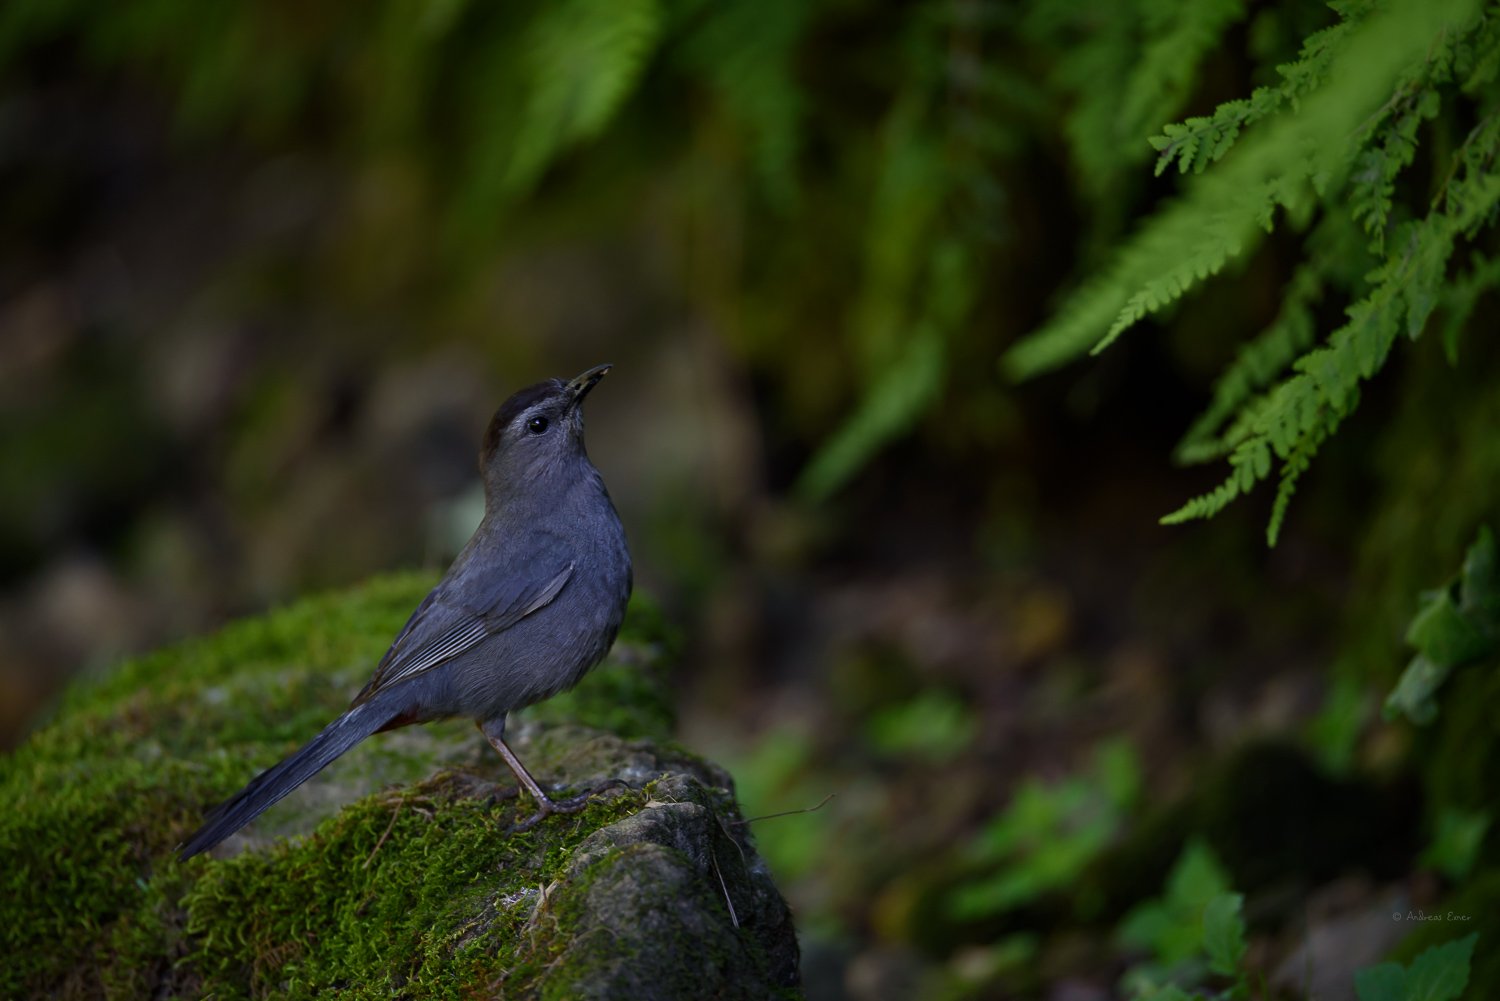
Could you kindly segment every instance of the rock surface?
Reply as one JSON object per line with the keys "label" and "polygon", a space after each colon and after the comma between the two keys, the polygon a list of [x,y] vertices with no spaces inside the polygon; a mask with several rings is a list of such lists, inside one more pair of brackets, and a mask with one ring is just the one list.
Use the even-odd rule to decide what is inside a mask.
{"label": "rock surface", "polygon": [[671,743],[665,636],[650,610],[635,604],[615,651],[577,690],[513,719],[514,748],[544,784],[573,790],[620,777],[632,788],[599,796],[585,812],[516,831],[533,807],[471,724],[456,721],[378,735],[356,748],[210,855],[179,864],[172,852],[208,808],[306,739],[345,705],[432,579],[414,575],[381,579],[346,594],[317,598],[128,664],[71,692],[52,721],[0,764],[0,949],[0,997],[265,997],[746,998],[797,997],[798,953],[789,913],[751,842],[726,773]]}

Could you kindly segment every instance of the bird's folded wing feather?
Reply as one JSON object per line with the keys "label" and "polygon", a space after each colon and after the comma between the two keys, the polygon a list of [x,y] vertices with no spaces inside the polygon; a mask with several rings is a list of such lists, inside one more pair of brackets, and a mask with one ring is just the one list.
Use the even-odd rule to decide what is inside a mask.
{"label": "bird's folded wing feather", "polygon": [[555,536],[542,535],[526,551],[516,552],[485,567],[450,573],[419,605],[379,664],[371,680],[354,700],[356,706],[380,690],[434,668],[549,604],[560,593],[572,575],[576,563],[566,543]]}

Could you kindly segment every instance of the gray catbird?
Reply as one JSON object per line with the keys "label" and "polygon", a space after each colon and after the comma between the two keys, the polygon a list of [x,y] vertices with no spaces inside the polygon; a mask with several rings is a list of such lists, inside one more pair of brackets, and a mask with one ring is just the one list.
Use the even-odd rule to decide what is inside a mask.
{"label": "gray catbird", "polygon": [[179,850],[184,859],[209,849],[245,825],[368,735],[397,727],[452,717],[470,717],[540,806],[533,822],[549,814],[580,810],[591,793],[560,803],[550,799],[503,741],[507,713],[572,687],[607,653],[622,621],[632,584],[631,563],[623,529],[602,480],[584,451],[581,403],[611,366],[602,364],[569,381],[549,380],[516,392],[496,411],[484,438],[480,458],[486,510],[478,529],[440,582],[419,605],[348,710],[294,754],[263,773],[207,817],[204,824]]}

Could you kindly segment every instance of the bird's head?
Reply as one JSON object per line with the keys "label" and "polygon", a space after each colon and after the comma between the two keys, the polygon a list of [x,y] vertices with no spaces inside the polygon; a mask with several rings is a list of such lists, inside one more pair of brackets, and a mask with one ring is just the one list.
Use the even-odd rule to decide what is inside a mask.
{"label": "bird's head", "polygon": [[496,412],[487,429],[479,457],[487,495],[492,498],[508,493],[521,483],[537,483],[558,474],[567,475],[578,460],[587,460],[584,446],[582,404],[585,397],[613,366],[606,364],[591,368],[571,380],[550,379],[519,390],[506,400]]}

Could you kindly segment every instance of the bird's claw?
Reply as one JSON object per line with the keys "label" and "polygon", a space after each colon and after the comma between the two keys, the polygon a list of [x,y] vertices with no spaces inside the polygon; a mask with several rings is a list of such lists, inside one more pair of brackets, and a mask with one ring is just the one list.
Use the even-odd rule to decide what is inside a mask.
{"label": "bird's claw", "polygon": [[514,828],[515,832],[524,832],[533,828],[548,816],[554,814],[571,814],[581,812],[594,797],[612,788],[631,788],[623,779],[615,778],[600,784],[579,795],[563,800],[555,800],[544,795],[539,801],[537,812]]}

